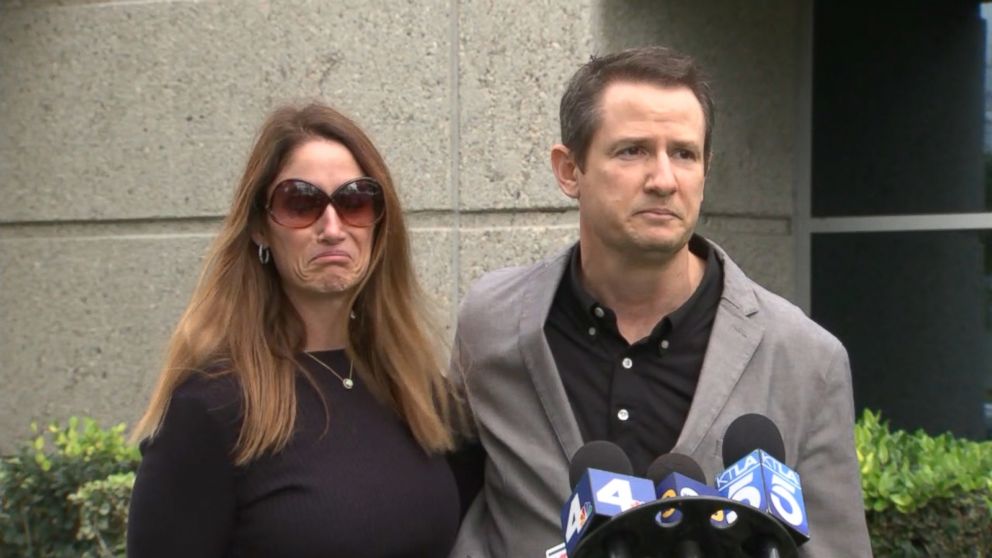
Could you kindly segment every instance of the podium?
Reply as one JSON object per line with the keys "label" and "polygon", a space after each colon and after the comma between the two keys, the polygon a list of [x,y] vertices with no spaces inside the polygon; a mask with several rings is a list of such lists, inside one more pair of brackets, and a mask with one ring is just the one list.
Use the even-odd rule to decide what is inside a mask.
{"label": "podium", "polygon": [[[626,548],[631,558],[658,558],[677,557],[678,547],[688,541],[696,541],[704,558],[751,558],[758,555],[762,545],[774,540],[781,558],[798,558],[797,546],[786,528],[772,517],[745,504],[724,498],[699,496],[671,498],[643,504],[612,517],[582,540],[571,558],[605,558],[610,541],[627,541]],[[732,511],[736,516],[732,522],[714,520],[713,516],[722,512],[725,519]],[[662,514],[668,516],[663,522]]]}

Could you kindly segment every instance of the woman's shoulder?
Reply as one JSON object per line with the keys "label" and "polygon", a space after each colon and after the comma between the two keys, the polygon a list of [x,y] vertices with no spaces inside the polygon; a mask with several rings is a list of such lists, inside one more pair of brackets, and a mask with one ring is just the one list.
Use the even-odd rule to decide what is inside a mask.
{"label": "woman's shoulder", "polygon": [[230,448],[237,437],[242,419],[241,390],[236,376],[232,373],[207,369],[194,371],[173,390],[160,426],[156,433],[150,438],[143,440],[141,447],[144,456],[151,451],[175,451],[179,448],[200,451],[213,446]]}
{"label": "woman's shoulder", "polygon": [[230,456],[239,434],[242,420],[240,386],[234,374],[201,370],[192,372],[173,389],[158,429],[150,436],[142,440],[139,447],[143,458],[139,476],[162,474],[163,470],[180,471],[189,466],[201,467],[208,463],[227,468],[232,464]]}
{"label": "woman's shoulder", "polygon": [[186,409],[193,408],[226,422],[237,419],[240,415],[242,397],[242,389],[236,374],[228,369],[217,366],[212,366],[203,369],[194,371],[175,388],[172,397],[172,405]]}

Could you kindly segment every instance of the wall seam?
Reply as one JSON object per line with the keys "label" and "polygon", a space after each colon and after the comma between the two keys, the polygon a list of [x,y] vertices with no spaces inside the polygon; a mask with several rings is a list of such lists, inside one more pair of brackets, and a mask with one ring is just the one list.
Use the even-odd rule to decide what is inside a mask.
{"label": "wall seam", "polygon": [[450,101],[451,105],[449,129],[450,150],[450,161],[449,198],[452,210],[451,255],[451,270],[452,274],[450,320],[453,332],[457,321],[460,299],[460,226],[461,222],[460,197],[460,68],[459,60],[460,40],[460,0],[449,0],[449,14],[450,20],[449,33],[450,49],[449,53],[450,91]]}

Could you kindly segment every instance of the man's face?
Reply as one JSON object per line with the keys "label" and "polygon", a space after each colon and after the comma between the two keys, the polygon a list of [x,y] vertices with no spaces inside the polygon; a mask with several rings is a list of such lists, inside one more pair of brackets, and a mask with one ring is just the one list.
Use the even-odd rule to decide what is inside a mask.
{"label": "man's face", "polygon": [[685,249],[697,223],[704,192],[704,154],[705,120],[701,105],[690,89],[683,87],[663,87],[643,83],[617,82],[607,86],[600,101],[600,125],[593,135],[582,171],[575,167],[572,190],[562,181],[562,190],[579,200],[580,236],[584,253],[608,251],[641,259],[645,257],[667,259]]}

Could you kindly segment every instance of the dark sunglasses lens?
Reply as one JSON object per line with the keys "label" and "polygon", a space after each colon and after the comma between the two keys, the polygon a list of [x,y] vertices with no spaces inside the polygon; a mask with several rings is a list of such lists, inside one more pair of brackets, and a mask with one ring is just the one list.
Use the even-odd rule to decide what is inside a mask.
{"label": "dark sunglasses lens", "polygon": [[343,221],[354,226],[370,226],[378,221],[382,216],[384,208],[383,194],[381,188],[377,182],[367,179],[361,179],[349,183],[342,186],[331,195],[331,202],[336,212]]}
{"label": "dark sunglasses lens", "polygon": [[319,219],[327,205],[327,196],[319,189],[309,184],[299,181],[286,181],[277,186],[271,198],[270,211],[275,221],[282,225],[293,228],[301,228],[309,226]]}

